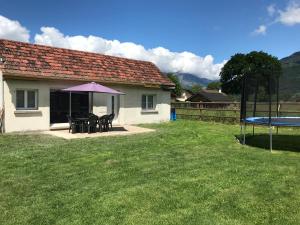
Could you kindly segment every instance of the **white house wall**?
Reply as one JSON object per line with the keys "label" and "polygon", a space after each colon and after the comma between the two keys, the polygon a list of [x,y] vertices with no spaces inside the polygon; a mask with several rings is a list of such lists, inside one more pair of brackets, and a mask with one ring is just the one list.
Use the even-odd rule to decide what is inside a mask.
{"label": "white house wall", "polygon": [[108,94],[98,93],[94,93],[93,96],[93,113],[100,116],[100,115],[104,115],[107,114],[107,102]]}
{"label": "white house wall", "polygon": [[[4,83],[5,115],[5,132],[23,131],[32,130],[49,130],[50,126],[50,111],[49,107],[50,103],[50,89],[60,89],[68,87],[76,83],[63,82],[39,81],[30,81],[5,79]],[[38,90],[38,110],[16,110],[16,89],[33,89]]]}
{"label": "white house wall", "polygon": [[[50,130],[50,89],[61,89],[80,84],[79,82],[56,81],[30,81],[6,79],[4,83],[5,126],[5,131],[8,132],[34,130]],[[120,96],[118,101],[118,97],[115,98],[115,104],[119,105],[120,107],[117,113],[118,117],[116,118],[115,123],[122,124],[129,124],[152,123],[164,121],[168,121],[170,112],[170,92],[159,89],[140,88],[125,86],[109,86],[111,87],[125,93],[125,95]],[[38,110],[16,110],[16,89],[34,89],[38,90]],[[95,93],[94,96],[93,112],[97,115],[103,115],[111,112],[111,95]],[[144,113],[141,109],[141,99],[143,94],[152,94],[156,96],[156,111],[149,113]]]}
{"label": "white house wall", "polygon": [[[118,89],[127,94],[120,96],[120,115],[119,119],[120,123],[127,124],[155,123],[160,122],[168,121],[170,116],[170,91],[164,91],[160,89],[140,88],[135,88],[125,87]],[[141,100],[143,94],[156,95],[156,109],[152,112],[143,112],[141,108]]]}

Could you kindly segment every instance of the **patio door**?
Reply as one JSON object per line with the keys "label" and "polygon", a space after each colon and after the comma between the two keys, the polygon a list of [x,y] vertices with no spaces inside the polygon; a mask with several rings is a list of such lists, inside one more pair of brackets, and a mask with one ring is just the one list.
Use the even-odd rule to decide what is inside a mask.
{"label": "patio door", "polygon": [[[50,90],[50,124],[59,123],[66,123],[68,122],[67,117],[68,114],[69,116],[70,108],[70,96],[69,92],[64,92],[57,90]],[[89,97],[88,93],[81,92],[83,93],[72,93],[71,99],[72,115],[73,116],[78,116],[86,114],[89,112]]]}

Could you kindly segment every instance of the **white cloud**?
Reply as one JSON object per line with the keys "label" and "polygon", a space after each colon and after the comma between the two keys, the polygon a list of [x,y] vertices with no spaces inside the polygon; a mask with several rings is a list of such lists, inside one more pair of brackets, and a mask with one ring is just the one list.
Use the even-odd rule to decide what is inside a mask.
{"label": "white cloud", "polygon": [[[202,57],[189,52],[174,52],[162,47],[158,47],[150,49],[145,49],[144,46],[129,42],[121,42],[117,40],[109,40],[99,37],[91,35],[89,36],[83,36],[79,35],[75,36],[69,36],[62,33],[57,29],[53,27],[41,27],[41,33],[35,34],[34,39],[35,43],[66,48],[93,52],[116,56],[124,57],[134,59],[150,61],[157,65],[163,72],[176,72],[191,73],[203,78],[214,79],[219,79],[219,73],[225,62],[225,61],[218,64],[214,63],[214,58],[210,55]],[[30,36],[29,31],[17,21],[12,20],[0,15],[0,38],[20,41],[29,42]]]}
{"label": "white cloud", "polygon": [[53,46],[73,49],[93,52],[116,56],[124,57],[134,59],[150,61],[157,65],[163,72],[176,72],[191,73],[203,78],[214,79],[219,79],[219,73],[225,62],[217,64],[214,63],[214,58],[210,55],[203,57],[194,54],[190,52],[174,52],[162,47],[158,47],[151,49],[146,49],[141,45],[130,42],[121,42],[117,40],[108,40],[100,37],[89,35],[91,36],[71,36],[65,35],[55,28],[51,27],[41,27],[41,34],[36,34],[34,38],[35,43]]}
{"label": "white cloud", "polygon": [[18,41],[29,42],[29,36],[30,38],[29,32],[26,28],[21,25],[18,21],[11,20],[1,15],[0,16],[0,38],[14,40]]}
{"label": "white cloud", "polygon": [[275,4],[272,4],[267,7],[267,11],[269,15],[269,16],[273,16],[276,12],[276,8]]}
{"label": "white cloud", "polygon": [[265,25],[261,25],[251,33],[254,35],[265,35],[267,30],[267,27]]}
{"label": "white cloud", "polygon": [[279,10],[279,16],[277,20],[279,22],[285,25],[287,25],[292,26],[296,24],[300,24],[300,6],[299,4],[295,2],[291,2],[286,8],[285,10]]}
{"label": "white cloud", "polygon": [[253,35],[265,35],[267,31],[268,28],[273,25],[276,24],[280,23],[284,25],[291,26],[298,24],[300,24],[300,1],[295,2],[297,1],[290,1],[289,3],[284,10],[280,9],[277,8],[275,4],[272,4],[267,7],[268,16],[272,18],[272,22],[268,23],[265,24],[267,25],[260,25],[257,29],[252,32]]}

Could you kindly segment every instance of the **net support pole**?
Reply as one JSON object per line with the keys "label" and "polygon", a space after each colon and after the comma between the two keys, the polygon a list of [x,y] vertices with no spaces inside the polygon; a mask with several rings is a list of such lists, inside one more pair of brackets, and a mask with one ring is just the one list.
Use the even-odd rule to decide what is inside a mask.
{"label": "net support pole", "polygon": [[246,79],[246,75],[245,73],[242,79],[242,91],[240,107],[240,121],[241,125],[242,141],[241,141],[244,146],[245,144],[245,126],[246,110]]}
{"label": "net support pole", "polygon": [[270,144],[270,150],[272,153],[272,106],[271,108],[272,104],[272,98],[271,93],[272,95],[271,82],[271,75],[269,75],[269,79],[268,84],[269,94],[268,92],[269,96],[269,128]]}
{"label": "net support pole", "polygon": [[240,122],[240,135],[239,142],[242,143],[243,133],[243,127],[241,126],[243,126]]}
{"label": "net support pole", "polygon": [[[256,115],[257,99],[258,86],[259,86],[258,78],[256,76],[256,82],[255,86],[256,84],[255,88],[254,99],[253,114],[253,117],[257,116]],[[253,129],[252,134],[254,137],[255,130],[255,126],[253,123]]]}
{"label": "net support pole", "polygon": [[[276,99],[277,103],[276,114],[277,117],[281,116],[279,114],[280,107],[279,100],[279,76],[280,75],[276,74]],[[278,136],[278,125],[276,128],[276,133]]]}
{"label": "net support pole", "polygon": [[270,146],[269,144],[270,148],[270,152],[272,153],[272,126],[269,126],[269,132],[270,142]]}
{"label": "net support pole", "polygon": [[245,124],[242,124],[241,127],[242,135],[243,141],[242,139],[242,144],[245,145],[246,138],[245,135]]}

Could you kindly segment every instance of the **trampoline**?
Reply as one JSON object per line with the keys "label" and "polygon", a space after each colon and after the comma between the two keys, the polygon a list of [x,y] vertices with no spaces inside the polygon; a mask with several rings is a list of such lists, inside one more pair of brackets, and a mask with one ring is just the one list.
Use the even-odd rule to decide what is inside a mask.
{"label": "trampoline", "polygon": [[266,126],[269,128],[269,147],[272,152],[272,138],[273,127],[275,127],[278,134],[278,127],[300,127],[300,117],[296,114],[282,115],[279,110],[280,109],[279,94],[279,78],[281,74],[281,67],[269,67],[263,66],[265,73],[259,73],[250,69],[242,75],[241,81],[242,85],[241,96],[240,117],[242,144],[246,144],[246,125],[252,125],[252,135],[255,135],[255,125]]}
{"label": "trampoline", "polygon": [[263,125],[270,126],[268,125],[279,127],[300,127],[300,117],[271,117],[271,121],[270,122],[268,117],[249,117],[245,119],[245,123],[250,124]]}

